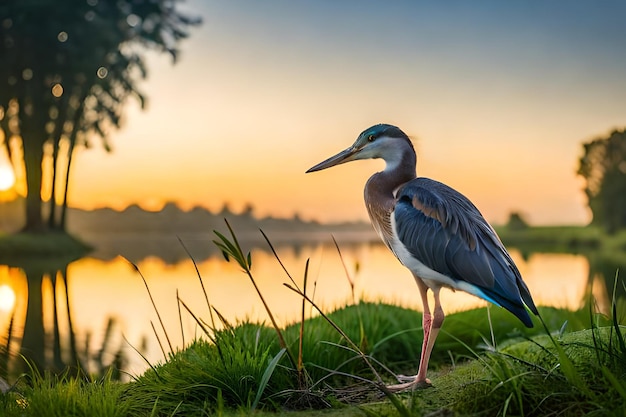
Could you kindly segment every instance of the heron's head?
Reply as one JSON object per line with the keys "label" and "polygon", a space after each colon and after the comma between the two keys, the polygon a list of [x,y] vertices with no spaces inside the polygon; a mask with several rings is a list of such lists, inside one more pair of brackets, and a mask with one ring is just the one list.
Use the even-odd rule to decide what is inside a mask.
{"label": "heron's head", "polygon": [[344,150],[309,169],[306,173],[318,171],[340,164],[355,160],[380,158],[385,160],[388,166],[398,164],[405,154],[407,152],[414,154],[414,150],[409,138],[402,130],[395,126],[387,124],[377,124],[363,131],[358,137],[352,146]]}

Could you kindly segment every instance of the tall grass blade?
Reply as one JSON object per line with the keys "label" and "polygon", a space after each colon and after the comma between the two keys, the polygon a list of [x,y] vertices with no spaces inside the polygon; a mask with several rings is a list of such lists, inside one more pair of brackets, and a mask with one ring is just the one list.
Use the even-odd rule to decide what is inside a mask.
{"label": "tall grass blade", "polygon": [[[505,417],[507,414],[508,408],[511,400],[513,396],[513,393],[511,393],[507,398],[505,401],[502,412],[502,416]],[[523,412],[521,414],[523,417]]]}
{"label": "tall grass blade", "polygon": [[[301,307],[301,318],[299,332],[298,360],[297,368],[300,378],[302,377],[302,372],[304,368],[303,363],[303,345],[304,333],[305,319],[306,301],[303,297]],[[307,285],[308,277],[309,263],[309,259],[306,260],[304,275],[303,284],[304,294],[306,294]]]}
{"label": "tall grass blade", "polygon": [[298,294],[311,304],[315,309],[321,315],[323,319],[331,325],[347,342],[354,350],[360,354],[368,366],[374,373],[378,380],[379,384],[384,385],[382,380],[369,361],[364,353],[360,351],[359,347],[355,344],[341,328],[329,317],[305,294],[299,290],[286,283],[283,283],[284,286]]}
{"label": "tall grass blade", "polygon": [[494,351],[497,350],[496,342],[491,314],[491,303],[488,303],[487,308],[487,314],[490,333],[491,339],[491,345]]}
{"label": "tall grass blade", "polygon": [[229,323],[231,322],[229,322],[214,306],[214,310],[219,319],[224,327],[225,328],[231,330],[235,327]]}
{"label": "tall grass blade", "polygon": [[129,342],[127,338],[123,335],[122,337],[129,347],[130,346],[142,359],[154,372],[158,379],[162,381],[162,379],[157,370],[150,362],[144,354],[137,348]]}
{"label": "tall grass blade", "polygon": [[167,360],[167,355],[164,348],[157,331],[152,320],[150,322],[153,332],[154,333],[157,340],[157,342],[161,350],[165,360]]}
{"label": "tall grass blade", "polygon": [[283,355],[286,353],[286,349],[282,348],[274,358],[270,362],[263,374],[254,400],[251,407],[251,411],[255,410],[259,403],[263,393],[275,369]]}
{"label": "tall grass blade", "polygon": [[347,280],[348,280],[349,286],[350,286],[353,303],[356,304],[355,288],[355,284],[354,281],[349,272],[343,257],[343,255],[335,238],[332,234],[331,237],[336,248]]}
{"label": "tall grass blade", "polygon": [[619,275],[619,269],[616,272],[612,297],[612,325],[616,332],[617,339],[619,344],[620,351],[622,355],[626,356],[626,342],[623,334],[620,329],[619,321],[617,311],[617,286]]}
{"label": "tall grass blade", "polygon": [[135,270],[141,278],[145,286],[152,304],[155,311],[158,319],[167,341],[171,352],[173,352],[173,346],[171,342],[164,324],[148,285],[146,280],[144,276],[136,264],[125,258],[128,263],[132,265]]}
{"label": "tall grass blade", "polygon": [[[296,367],[298,375],[298,382],[301,387],[308,385],[305,381],[308,376],[303,364],[303,346],[305,322],[306,300],[302,299],[298,346],[298,354]],[[270,240],[263,230],[259,229],[260,233],[261,233],[273,254],[273,255],[295,288],[300,289],[295,281],[285,266]],[[310,259],[307,259],[305,265],[303,284],[303,288],[301,291],[306,294],[308,283],[308,276],[310,261]]]}
{"label": "tall grass blade", "polygon": [[158,395],[155,399],[152,409],[150,413],[150,417],[154,417],[157,416],[158,410],[158,406],[159,399]]}
{"label": "tall grass blade", "polygon": [[297,363],[290,351],[287,344],[284,339],[282,332],[276,321],[272,312],[254,278],[251,271],[251,256],[249,252],[245,255],[228,220],[224,219],[231,236],[232,242],[222,234],[214,230],[214,232],[222,242],[213,241],[222,251],[232,257],[242,268],[244,273],[248,276],[268,315],[274,329],[277,334],[281,348],[285,348],[289,359],[293,367],[297,368]]}
{"label": "tall grass blade", "polygon": [[[358,305],[358,304],[355,292],[355,283],[349,272],[343,257],[343,255],[337,241],[333,235],[331,235],[333,241],[338,253],[345,275],[350,287],[353,305]],[[367,343],[367,340],[362,316],[360,308],[357,308],[357,315],[359,323],[359,332],[360,338],[359,343],[362,349],[364,349]]]}
{"label": "tall grass blade", "polygon": [[226,223],[231,231],[231,235],[235,244],[229,241],[230,240],[220,233],[216,231],[213,232],[220,238],[221,242],[215,241],[214,239],[213,243],[219,247],[222,251],[227,261],[229,261],[229,257],[233,257],[237,263],[241,266],[244,271],[247,271],[249,268],[246,258],[243,254],[239,245],[235,238],[231,228],[226,220]]}
{"label": "tall grass blade", "polygon": [[181,304],[185,309],[192,317],[205,334],[206,335],[210,337],[211,333],[206,328],[203,323],[191,310],[182,299],[178,298],[179,304]]}
{"label": "tall grass blade", "polygon": [[182,344],[183,348],[185,345],[185,338],[183,324],[181,311],[180,304],[179,290],[177,288],[176,290],[177,308],[179,320]]}
{"label": "tall grass blade", "polygon": [[209,312],[212,326],[215,328],[215,324],[213,315],[212,306],[209,301],[208,294],[204,285],[197,263],[187,247],[182,240],[178,237],[179,242],[191,260],[202,289],[203,293]]}
{"label": "tall grass blade", "polygon": [[475,359],[479,361],[494,375],[499,375],[496,369],[481,355],[480,355],[472,348],[465,342],[456,336],[444,330],[440,330],[444,333],[450,337],[462,346],[475,357]]}
{"label": "tall grass blade", "polygon": [[[299,288],[298,286],[285,266],[277,253],[277,252],[268,237],[263,230],[259,229],[260,233],[261,233],[273,254],[275,258],[279,263],[281,267],[286,274],[290,280],[294,287]],[[307,261],[307,269],[308,267],[308,259]]]}
{"label": "tall grass blade", "polygon": [[552,335],[542,317],[538,316],[552,344],[556,349],[559,362],[559,368],[567,380],[588,397],[592,397],[593,395],[591,391],[579,374],[573,363],[566,353],[562,346]]}

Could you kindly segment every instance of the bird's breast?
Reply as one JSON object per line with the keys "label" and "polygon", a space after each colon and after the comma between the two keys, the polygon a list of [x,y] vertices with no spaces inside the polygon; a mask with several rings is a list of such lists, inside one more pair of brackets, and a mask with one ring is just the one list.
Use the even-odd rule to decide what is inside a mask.
{"label": "bird's breast", "polygon": [[390,243],[392,238],[392,233],[390,221],[390,213],[376,206],[366,204],[371,223],[374,229],[384,243],[391,249]]}
{"label": "bird's breast", "polygon": [[384,173],[377,173],[370,178],[366,184],[364,191],[364,198],[366,207],[373,227],[387,247],[392,250],[391,243],[393,236],[393,232],[391,224],[391,216],[395,206],[396,200],[393,192],[397,188],[397,184],[392,184]]}

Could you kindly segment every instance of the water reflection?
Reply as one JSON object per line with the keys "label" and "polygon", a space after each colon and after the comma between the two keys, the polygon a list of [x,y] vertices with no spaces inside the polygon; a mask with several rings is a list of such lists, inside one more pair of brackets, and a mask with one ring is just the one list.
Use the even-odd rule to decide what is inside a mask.
{"label": "water reflection", "polygon": [[[133,349],[139,349],[152,364],[164,358],[150,324],[154,323],[160,338],[164,338],[144,285],[134,268],[125,258],[107,251],[115,245],[112,241],[90,256],[60,266],[31,261],[27,264],[0,267],[0,345],[8,346],[12,361],[4,354],[0,372],[13,374],[23,368],[23,361],[15,360],[21,353],[40,368],[60,370],[69,365],[79,365],[92,372],[100,372],[112,364],[134,374],[141,372],[148,366]],[[158,307],[172,343],[178,347],[198,334],[195,320],[183,313],[181,329],[176,294],[199,316],[208,318],[209,312],[193,263],[176,238],[162,236],[148,243],[128,238],[118,246],[119,252],[136,263],[145,278]],[[591,286],[600,307],[606,312],[620,260],[609,261],[605,256],[555,253],[532,253],[523,258],[519,251],[511,250],[512,254],[538,304],[577,309],[586,301]],[[418,309],[421,305],[412,277],[381,244],[338,238],[347,273],[353,281],[357,300],[382,301]],[[235,263],[226,263],[210,241],[211,236],[189,236],[182,238],[196,262],[212,306],[232,322],[246,319],[264,322],[266,314],[247,278]],[[302,280],[306,260],[310,259],[308,292],[327,311],[354,301],[344,267],[333,243],[323,242],[277,245],[277,252],[295,280]],[[288,278],[272,254],[259,242],[251,242],[254,274],[258,284],[279,322],[284,325],[297,320],[300,313],[300,298],[282,285]],[[441,293],[445,311],[452,312],[482,306],[484,302],[466,294],[447,291]],[[144,254],[156,251],[162,252],[157,256]]]}
{"label": "water reflection", "polygon": [[[103,373],[110,365],[123,366],[120,355],[114,353],[113,360],[107,361],[90,350],[88,337],[79,344],[73,322],[74,310],[68,288],[68,274],[66,266],[47,260],[32,260],[19,266],[0,265],[0,326],[2,337],[0,341],[0,375],[16,375],[23,372],[29,365],[41,370],[61,371],[69,368],[70,372],[82,369],[90,372]],[[28,359],[28,364],[19,359],[20,355]]]}

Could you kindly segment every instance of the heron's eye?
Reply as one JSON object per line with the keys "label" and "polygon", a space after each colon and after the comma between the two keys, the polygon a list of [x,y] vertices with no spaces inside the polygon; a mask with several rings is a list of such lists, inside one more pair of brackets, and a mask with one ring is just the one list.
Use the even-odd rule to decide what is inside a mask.
{"label": "heron's eye", "polygon": [[375,140],[375,136],[373,135],[369,135],[367,138],[368,142],[373,142]]}

